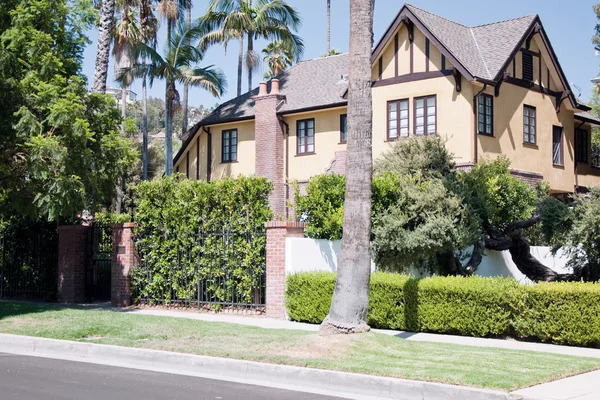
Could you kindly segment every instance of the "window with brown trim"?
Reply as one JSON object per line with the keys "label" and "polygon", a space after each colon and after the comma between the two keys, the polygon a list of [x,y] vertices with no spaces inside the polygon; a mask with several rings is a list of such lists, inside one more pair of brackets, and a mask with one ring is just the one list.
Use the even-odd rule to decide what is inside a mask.
{"label": "window with brown trim", "polygon": [[478,100],[478,133],[484,135],[493,136],[493,96],[486,94],[480,94]]}
{"label": "window with brown trim", "polygon": [[431,96],[421,97],[414,99],[414,122],[415,126],[414,131],[414,135],[432,135],[436,133],[437,129],[437,124],[436,95]]}
{"label": "window with brown trim", "polygon": [[315,152],[315,119],[297,120],[297,154],[311,154]]}
{"label": "window with brown trim", "polygon": [[409,137],[409,99],[403,99],[401,100],[388,101],[387,110],[387,119],[388,123],[387,128],[387,140],[395,140],[401,137]]}
{"label": "window with brown trim", "polygon": [[522,75],[523,79],[529,81],[533,81],[533,55],[529,53],[525,52],[522,52]]}
{"label": "window with brown trim", "polygon": [[536,127],[537,123],[536,112],[536,108],[524,104],[523,111],[524,143],[532,144],[536,144]]}
{"label": "window with brown trim", "polygon": [[222,163],[234,162],[237,161],[238,134],[237,129],[236,128],[232,130],[226,130],[222,131]]}
{"label": "window with brown trim", "polygon": [[559,126],[553,126],[552,138],[553,152],[553,164],[556,165],[560,165],[560,166],[564,165],[563,150],[563,128]]}
{"label": "window with brown trim", "polygon": [[346,143],[347,141],[347,114],[344,114],[340,115],[340,143]]}
{"label": "window with brown trim", "polygon": [[589,149],[588,142],[589,138],[588,135],[588,131],[584,129],[576,129],[575,133],[576,151],[576,162],[587,163],[588,161],[588,155]]}

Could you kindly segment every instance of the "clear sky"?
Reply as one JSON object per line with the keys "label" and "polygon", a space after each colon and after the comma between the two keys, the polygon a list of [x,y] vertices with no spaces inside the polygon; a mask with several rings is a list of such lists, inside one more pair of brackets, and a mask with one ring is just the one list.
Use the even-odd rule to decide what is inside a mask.
{"label": "clear sky", "polygon": [[[591,40],[596,22],[592,6],[600,0],[502,0],[498,1],[486,0],[413,0],[411,4],[462,24],[472,26],[538,13],[569,82],[581,89],[581,100],[587,102],[592,86],[590,79],[596,76],[600,68],[600,57],[596,56]],[[302,17],[303,25],[299,33],[305,44],[305,59],[317,58],[325,51],[326,29],[326,0],[287,0],[290,4],[298,9]],[[238,50],[237,43],[231,42],[225,55],[223,47],[214,47],[207,52],[203,66],[214,64],[223,70],[227,76],[229,89],[221,99],[217,99],[208,93],[196,88],[190,89],[190,106],[204,105],[208,107],[235,97],[236,91],[237,57]],[[345,53],[348,49],[349,31],[349,0],[332,0],[332,18],[331,37],[332,47]],[[403,2],[398,0],[376,0],[375,7],[374,27],[375,41],[379,40],[402,6]],[[96,50],[96,30],[88,32],[92,42],[85,51],[84,72],[88,77],[90,87],[92,83]],[[196,18],[203,14],[210,0],[193,0],[192,18]],[[164,83],[156,81],[148,93],[154,97],[164,97]],[[265,71],[261,66],[254,76],[254,86],[257,86]],[[159,47],[165,41],[166,29],[163,25],[159,33]],[[255,50],[261,51],[267,43],[259,41],[255,46]],[[137,81],[131,88],[139,94],[141,85]],[[112,81],[112,62],[108,85],[117,87]],[[247,91],[246,75],[244,75],[242,93]],[[575,95],[579,94],[578,88],[573,87]]]}

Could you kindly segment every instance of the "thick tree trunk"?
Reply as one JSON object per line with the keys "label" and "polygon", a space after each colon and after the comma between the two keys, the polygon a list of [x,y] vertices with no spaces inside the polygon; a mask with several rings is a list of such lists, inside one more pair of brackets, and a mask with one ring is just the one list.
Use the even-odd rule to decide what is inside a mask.
{"label": "thick tree trunk", "polygon": [[326,55],[329,56],[331,51],[331,4],[331,0],[327,0],[327,28],[326,49]]}
{"label": "thick tree trunk", "polygon": [[143,140],[143,169],[142,178],[144,181],[148,179],[148,131],[147,108],[147,83],[146,76],[144,76],[142,84],[142,118]]}
{"label": "thick tree trunk", "polygon": [[373,0],[350,0],[350,49],[348,114],[347,179],[345,201],[342,246],[335,287],[329,314],[323,322],[320,329],[320,334],[347,333],[355,333],[368,331],[370,327],[366,324],[369,302],[369,290],[371,257],[370,246],[372,174],[372,121],[371,56],[373,29]]}
{"label": "thick tree trunk", "polygon": [[115,11],[115,0],[102,0],[101,13],[99,25],[98,42],[97,52],[95,64],[94,80],[92,92],[105,93],[106,87],[109,63],[110,47],[112,36],[113,22]]}
{"label": "thick tree trunk", "polygon": [[239,39],[239,44],[238,65],[237,87],[237,94],[238,98],[241,94],[242,90],[242,85],[243,63],[243,53],[244,55],[243,35],[241,35]]}
{"label": "thick tree trunk", "polygon": [[[183,107],[182,130],[182,137],[187,132],[188,126],[188,97],[189,87],[188,83],[184,83],[183,94]],[[188,2],[186,9],[186,24],[189,28],[191,25],[191,2]],[[190,41],[188,37],[187,43],[188,47],[190,45]]]}

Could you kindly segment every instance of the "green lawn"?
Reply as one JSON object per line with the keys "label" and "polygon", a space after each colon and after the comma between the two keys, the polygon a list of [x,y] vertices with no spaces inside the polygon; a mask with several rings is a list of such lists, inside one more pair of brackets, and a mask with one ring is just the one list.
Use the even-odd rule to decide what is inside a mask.
{"label": "green lawn", "polygon": [[81,310],[42,305],[0,302],[0,333],[4,333],[162,350],[290,365],[336,370],[505,390],[512,390],[559,378],[600,368],[600,360],[541,353],[408,341],[376,333],[348,336],[321,337],[309,331],[271,330],[230,324],[206,322],[186,319],[137,315],[117,312]]}

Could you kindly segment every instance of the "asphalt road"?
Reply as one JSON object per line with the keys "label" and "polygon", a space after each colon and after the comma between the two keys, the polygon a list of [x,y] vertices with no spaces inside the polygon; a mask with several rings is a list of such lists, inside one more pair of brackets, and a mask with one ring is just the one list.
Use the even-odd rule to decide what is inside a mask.
{"label": "asphalt road", "polygon": [[116,400],[120,399],[133,400],[185,400],[189,399],[200,400],[301,400],[343,400],[337,398],[243,384],[192,377],[77,362],[23,356],[0,353],[0,400],[45,400],[50,399],[71,400]]}

